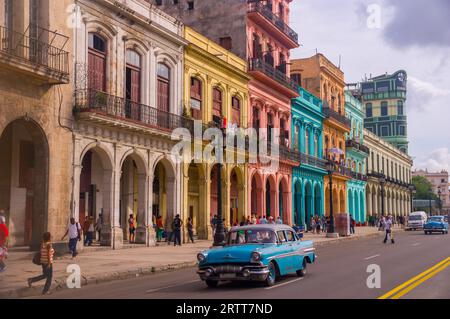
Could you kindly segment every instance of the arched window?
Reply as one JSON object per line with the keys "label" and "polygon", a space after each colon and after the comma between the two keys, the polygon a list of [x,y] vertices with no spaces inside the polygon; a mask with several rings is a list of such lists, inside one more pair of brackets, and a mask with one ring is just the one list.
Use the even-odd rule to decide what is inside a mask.
{"label": "arched window", "polygon": [[158,63],[157,72],[157,79],[158,83],[157,92],[157,106],[159,110],[166,112],[170,112],[170,68],[166,65],[162,63]]}
{"label": "arched window", "polygon": [[191,79],[190,98],[190,102],[191,114],[194,119],[198,120],[202,120],[202,96],[203,98],[202,89],[202,83],[199,79],[192,77]]}
{"label": "arched window", "polygon": [[217,123],[221,124],[222,112],[222,107],[223,103],[222,98],[222,92],[221,90],[217,88],[213,88],[213,121],[215,121]]}
{"label": "arched window", "polygon": [[88,88],[91,89],[106,92],[106,70],[107,48],[107,43],[102,37],[97,34],[93,33],[89,33],[88,38]]}
{"label": "arched window", "polygon": [[235,96],[236,97],[232,97],[232,118],[231,120],[232,124],[238,126],[236,127],[240,127],[241,121],[241,102],[239,98]]}

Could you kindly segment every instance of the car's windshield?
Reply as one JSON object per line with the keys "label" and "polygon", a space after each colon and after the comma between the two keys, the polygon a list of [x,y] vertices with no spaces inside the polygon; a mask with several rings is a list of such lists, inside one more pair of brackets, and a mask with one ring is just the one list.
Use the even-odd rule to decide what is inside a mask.
{"label": "car's windshield", "polygon": [[246,230],[239,230],[231,231],[227,236],[227,245],[234,245],[249,244],[253,243],[256,244],[273,243],[277,243],[277,238],[275,232],[270,230],[264,229],[248,229]]}
{"label": "car's windshield", "polygon": [[409,215],[409,220],[420,220],[423,218],[419,215],[411,215],[410,217]]}
{"label": "car's windshield", "polygon": [[442,217],[431,217],[429,220],[429,221],[434,222],[443,222],[444,218]]}

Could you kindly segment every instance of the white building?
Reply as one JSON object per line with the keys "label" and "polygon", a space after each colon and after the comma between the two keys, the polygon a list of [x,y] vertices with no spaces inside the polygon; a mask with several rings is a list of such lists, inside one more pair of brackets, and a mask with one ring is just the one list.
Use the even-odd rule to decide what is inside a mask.
{"label": "white building", "polygon": [[154,244],[153,221],[155,216],[160,213],[168,224],[174,215],[181,212],[181,170],[179,165],[171,161],[168,155],[175,142],[169,138],[173,128],[185,126],[185,119],[181,116],[183,107],[183,54],[186,43],[183,38],[183,24],[150,5],[147,1],[133,0],[82,0],[77,2],[76,13],[78,26],[74,29],[75,90],[74,107],[76,122],[73,136],[74,176],[72,188],[72,216],[82,222],[87,215],[97,220],[103,212],[103,226],[101,236],[101,245],[111,245],[114,249],[121,248],[128,235],[128,215],[133,214],[137,221],[136,242],[149,245]]}
{"label": "white building", "polygon": [[366,198],[367,212],[368,216],[378,216],[391,214],[395,217],[402,216],[406,216],[411,210],[411,171],[413,163],[412,159],[391,144],[385,141],[376,135],[365,129],[364,132],[364,145],[370,148],[370,154],[367,160],[367,169],[368,183],[366,187]]}

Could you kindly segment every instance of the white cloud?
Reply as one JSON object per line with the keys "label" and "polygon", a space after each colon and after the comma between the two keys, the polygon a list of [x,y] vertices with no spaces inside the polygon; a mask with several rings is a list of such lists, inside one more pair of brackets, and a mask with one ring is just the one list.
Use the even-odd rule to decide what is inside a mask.
{"label": "white cloud", "polygon": [[439,172],[443,170],[450,172],[450,152],[449,148],[440,148],[433,151],[429,156],[425,156],[417,160],[415,167],[417,169],[426,169],[431,172]]}
{"label": "white cloud", "polygon": [[416,111],[430,111],[433,107],[437,107],[441,105],[440,99],[448,99],[450,96],[450,90],[442,89],[429,82],[424,81],[412,76],[409,76],[408,97],[408,109]]}

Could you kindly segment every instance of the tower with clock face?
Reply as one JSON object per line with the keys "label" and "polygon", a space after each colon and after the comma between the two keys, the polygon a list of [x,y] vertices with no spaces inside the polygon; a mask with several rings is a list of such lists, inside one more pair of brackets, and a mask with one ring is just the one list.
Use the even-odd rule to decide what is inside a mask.
{"label": "tower with clock face", "polygon": [[408,153],[407,118],[406,110],[407,90],[407,71],[401,70],[391,74],[387,74],[375,77],[361,83],[360,88],[360,94],[366,116],[364,122],[365,128],[389,142],[406,154]]}

